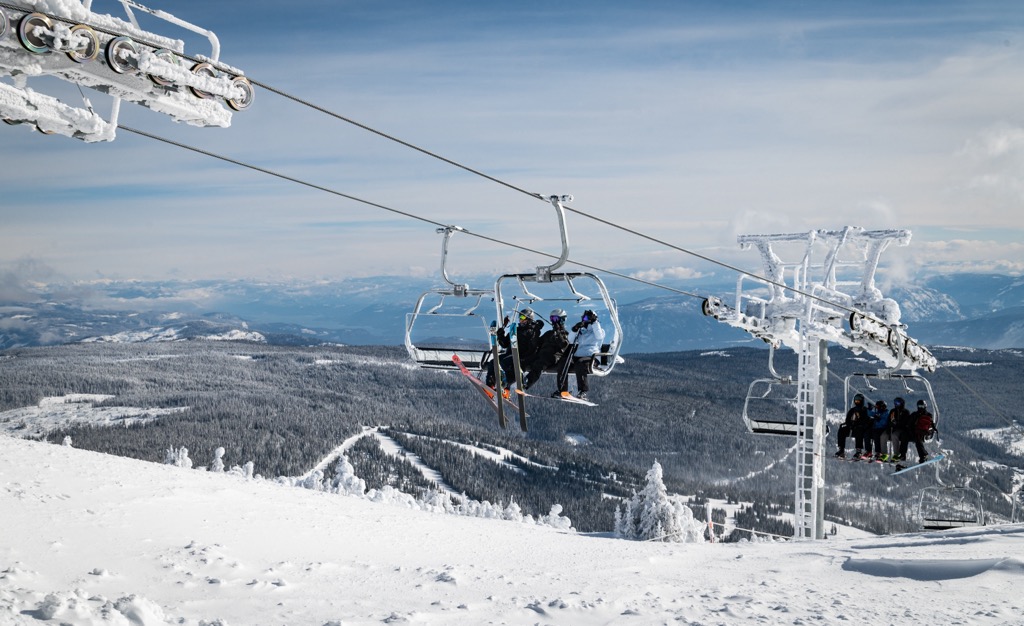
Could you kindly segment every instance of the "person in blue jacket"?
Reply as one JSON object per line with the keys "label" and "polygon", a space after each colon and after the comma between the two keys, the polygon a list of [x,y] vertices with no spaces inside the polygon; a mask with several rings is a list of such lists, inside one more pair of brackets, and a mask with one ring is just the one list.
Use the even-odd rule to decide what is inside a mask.
{"label": "person in blue jacket", "polygon": [[[593,310],[586,310],[579,321],[571,328],[576,334],[574,342],[576,346],[575,352],[567,352],[564,359],[572,359],[572,363],[576,376],[578,392],[577,398],[587,400],[589,391],[588,376],[593,370],[596,360],[601,352],[605,337],[605,333],[598,320],[598,316]],[[568,392],[568,363],[564,362],[560,364],[558,390],[560,394]]]}
{"label": "person in blue jacket", "polygon": [[889,413],[887,405],[884,401],[878,400],[873,407],[869,407],[868,411],[869,421],[869,429],[865,438],[865,445],[864,454],[860,457],[865,460],[873,460],[874,457],[872,453],[873,449],[876,451],[880,450],[880,444],[879,439],[882,432],[887,426]]}

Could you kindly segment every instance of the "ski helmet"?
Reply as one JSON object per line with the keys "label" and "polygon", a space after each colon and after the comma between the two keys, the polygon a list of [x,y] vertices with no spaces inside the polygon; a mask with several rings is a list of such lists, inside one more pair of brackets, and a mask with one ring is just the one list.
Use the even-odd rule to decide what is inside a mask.
{"label": "ski helmet", "polygon": [[567,314],[564,309],[557,308],[552,310],[549,317],[552,323],[560,322],[564,322],[566,318]]}
{"label": "ski helmet", "polygon": [[519,314],[521,319],[528,320],[532,320],[535,314],[533,310],[529,308],[524,308]]}
{"label": "ski helmet", "polygon": [[583,314],[581,318],[583,322],[594,322],[598,320],[598,315],[592,310],[587,309]]}
{"label": "ski helmet", "polygon": [[856,404],[863,404],[864,400],[864,396],[859,393],[854,396],[853,401]]}
{"label": "ski helmet", "polygon": [[878,409],[883,409],[887,408],[887,404],[882,400],[880,400],[876,402],[875,407]]}
{"label": "ski helmet", "polygon": [[925,400],[924,399],[920,399],[917,403],[917,407],[920,409],[925,409],[927,408],[927,404]]}
{"label": "ski helmet", "polygon": [[904,400],[902,397],[898,397],[894,399],[894,405],[900,407],[904,406]]}

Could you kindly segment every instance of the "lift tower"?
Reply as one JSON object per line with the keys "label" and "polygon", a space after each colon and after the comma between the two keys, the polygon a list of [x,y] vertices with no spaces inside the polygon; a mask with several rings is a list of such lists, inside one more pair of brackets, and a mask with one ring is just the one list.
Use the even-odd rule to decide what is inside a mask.
{"label": "lift tower", "polygon": [[[711,296],[703,302],[703,314],[746,331],[770,344],[774,349],[784,345],[797,352],[798,362],[795,421],[789,422],[766,422],[757,424],[757,433],[796,437],[795,498],[795,539],[822,539],[824,510],[825,396],[829,341],[859,354],[864,352],[880,360],[886,366],[879,374],[886,375],[901,369],[934,371],[937,361],[930,352],[906,334],[897,302],[883,296],[874,281],[880,255],[890,244],[908,245],[912,233],[906,230],[865,230],[859,227],[846,227],[840,230],[814,230],[807,233],[739,236],[738,241],[743,249],[758,248],[763,265],[764,277],[739,276],[734,301],[730,304]],[[785,247],[793,260],[784,260],[777,249]]]}

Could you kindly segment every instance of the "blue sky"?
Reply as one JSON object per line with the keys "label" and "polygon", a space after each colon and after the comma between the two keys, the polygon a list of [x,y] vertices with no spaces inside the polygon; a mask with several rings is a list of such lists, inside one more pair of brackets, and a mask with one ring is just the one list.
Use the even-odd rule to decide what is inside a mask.
{"label": "blue sky", "polygon": [[[905,270],[1022,272],[1024,264],[1024,13],[1017,2],[635,2],[366,2],[220,3],[179,0],[154,6],[217,32],[223,59],[252,78],[534,192],[574,194],[573,207],[730,263],[757,270],[758,258],[736,246],[737,234],[790,232],[850,225],[914,230],[911,246],[886,253]],[[334,278],[346,276],[436,274],[440,241],[432,226],[238,168],[121,131],[115,142],[99,146],[2,125],[0,270],[48,280],[111,278]],[[236,114],[229,129],[186,127],[132,104],[122,106],[121,123],[437,221],[557,254],[559,242],[551,207],[262,90],[251,110]],[[678,277],[724,271],[577,216],[570,216],[571,257],[597,266]],[[453,273],[523,271],[547,260],[463,236],[452,243]],[[163,26],[160,33],[183,37],[190,53],[208,53],[207,43]],[[119,3],[94,0],[93,11],[118,14]],[[30,86],[71,96],[61,85],[30,81]]]}

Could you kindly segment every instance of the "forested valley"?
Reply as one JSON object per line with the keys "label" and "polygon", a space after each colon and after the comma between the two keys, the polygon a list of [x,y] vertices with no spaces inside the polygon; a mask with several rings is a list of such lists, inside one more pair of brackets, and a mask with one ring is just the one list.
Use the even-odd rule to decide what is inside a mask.
{"label": "forested valley", "polygon": [[[794,476],[791,439],[748,434],[741,418],[750,381],[767,377],[767,351],[753,348],[631,355],[607,377],[592,379],[593,408],[530,398],[530,431],[521,433],[514,417],[508,430],[499,429],[494,412],[459,373],[419,369],[397,347],[291,347],[196,340],[137,344],[79,344],[0,351],[0,412],[36,405],[44,398],[72,394],[106,394],[105,406],[182,409],[175,413],[110,428],[76,424],[47,433],[47,440],[59,443],[69,436],[75,447],[162,463],[168,448],[186,447],[198,465],[209,463],[218,447],[226,448],[225,464],[253,463],[262,477],[301,476],[364,427],[377,427],[444,477],[451,487],[473,499],[505,504],[513,499],[526,514],[543,515],[557,502],[580,531],[610,531],[617,502],[642,487],[644,475],[655,461],[661,463],[670,492],[691,496],[700,517],[707,498],[748,503],[742,520],[755,530],[786,534],[788,523],[780,522],[776,513],[792,511]],[[1005,417],[989,407],[1014,407],[1024,358],[1018,351],[968,351],[935,349],[939,359],[956,365],[929,375],[942,408],[940,427],[943,448],[950,448],[956,462],[943,465],[943,482],[971,486],[983,493],[986,512],[996,520],[1010,517],[1009,493],[1016,468],[1024,467],[1024,460],[1004,447],[970,434],[969,430],[1005,428]],[[826,518],[880,533],[913,530],[912,514],[919,491],[936,483],[936,473],[924,469],[892,478],[890,466],[830,461],[826,465]],[[432,487],[408,461],[385,454],[371,438],[363,438],[346,453],[370,489],[388,485],[413,494]],[[851,373],[877,371],[878,365],[832,349],[828,392],[830,417],[837,421],[844,412],[844,382]],[[530,461],[509,468],[468,452],[458,444],[509,449]],[[795,356],[782,352],[776,358],[777,369],[795,374]],[[834,451],[836,421],[828,434],[827,455]],[[537,383],[541,394],[554,389],[554,380]],[[17,436],[17,424],[0,424]]]}

